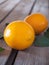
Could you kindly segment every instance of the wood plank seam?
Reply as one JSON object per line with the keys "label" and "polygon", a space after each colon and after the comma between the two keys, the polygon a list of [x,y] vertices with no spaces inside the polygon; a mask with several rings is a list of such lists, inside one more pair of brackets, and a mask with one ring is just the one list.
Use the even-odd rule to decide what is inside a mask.
{"label": "wood plank seam", "polygon": [[[49,65],[49,62],[48,59],[49,59],[49,57],[48,57],[48,50],[47,50],[47,53],[45,53],[46,52],[46,49],[45,48],[44,49],[41,48],[41,49],[40,48],[38,49],[38,47],[37,47],[37,50],[36,49],[34,50],[34,48],[31,48],[32,50],[28,50],[32,52],[30,54],[32,54],[33,55],[33,52],[35,56],[33,56],[33,57],[35,57],[35,59],[33,58],[33,60],[34,62],[32,62],[32,64],[28,64],[28,65]],[[28,52],[26,51],[27,53],[25,54],[25,56],[23,55],[23,53],[22,53],[22,56],[21,56],[21,53],[20,54],[18,54],[18,56],[17,56],[18,58],[16,58],[17,60],[14,65],[16,65],[16,64],[18,65],[27,65],[27,63],[25,64],[26,61],[29,59],[25,58],[25,56],[27,57],[27,55],[26,55]],[[22,59],[22,63],[21,63],[21,59]],[[23,61],[24,60],[27,59],[26,61]],[[45,57],[44,57],[44,54],[45,54]],[[32,59],[32,56],[30,55]],[[48,58],[46,58],[47,56]],[[23,59],[24,57],[25,59]],[[44,52],[45,49],[45,52]],[[37,63],[36,63],[37,60]],[[36,51],[38,51],[36,52]],[[36,55],[38,55],[36,56]],[[21,57],[19,58],[19,57]],[[28,62],[29,63],[29,61]],[[30,62],[31,63],[31,61]],[[48,6],[49,7],[49,6]],[[40,49],[40,50],[39,49]],[[32,50],[33,50],[33,51]],[[35,50],[36,50],[36,51]],[[20,51],[21,52],[21,51]],[[25,52],[24,52],[25,53]],[[43,52],[43,53],[42,53]],[[37,53],[37,54],[36,53]],[[46,54],[47,54],[47,55]],[[23,56],[23,57],[22,56]],[[29,58],[30,59],[30,58]],[[20,59],[20,60],[19,59]],[[35,61],[34,60],[35,60]],[[47,60],[47,61],[46,60]],[[20,61],[20,62],[19,62]],[[18,63],[18,64],[17,64]],[[40,64],[41,63],[41,64]]]}
{"label": "wood plank seam", "polygon": [[[29,13],[27,14],[30,15],[31,14],[33,9],[35,5],[37,0],[35,0],[35,1],[31,8]],[[18,53],[17,54],[15,58],[17,57]],[[14,63],[13,62],[13,64],[14,64]]]}
{"label": "wood plank seam", "polygon": [[1,3],[0,4],[1,5],[8,1],[9,0],[6,0]]}
{"label": "wood plank seam", "polygon": [[[18,51],[12,49],[12,50],[8,59],[6,63],[5,64],[5,65],[9,65],[9,61],[11,60],[10,65],[13,65],[16,57],[17,57]],[[7,18],[5,17],[8,17],[10,13],[14,10],[16,6],[13,8],[12,9],[1,21],[1,22],[5,21],[3,20]],[[28,15],[31,14],[33,7],[34,9],[35,1],[34,4],[32,6],[30,11]],[[11,58],[13,55],[14,57],[11,59]]]}
{"label": "wood plank seam", "polygon": [[30,15],[31,14],[33,9],[35,5],[37,0],[35,0],[34,4],[33,4],[29,13],[27,14]]}
{"label": "wood plank seam", "polygon": [[[6,62],[5,65],[13,65],[15,60],[15,58],[17,55],[18,54],[18,50],[12,49],[12,50],[9,57]],[[9,64],[10,59],[11,61]]]}
{"label": "wood plank seam", "polygon": [[[35,4],[37,0],[35,0],[35,1],[32,6],[30,12],[27,14],[30,15],[31,14]],[[14,8],[15,10],[16,5],[5,17],[0,21],[2,22],[13,10]],[[3,37],[0,38],[1,39],[3,39]]]}
{"label": "wood plank seam", "polygon": [[[10,59],[14,53],[15,55],[14,59],[13,57],[13,62],[10,63],[10,65],[12,65],[14,64],[15,60],[15,59],[17,56],[19,51],[17,50],[12,50],[12,51],[5,65],[9,65],[9,64],[8,64],[11,59]],[[36,2],[36,0],[35,0],[34,4],[33,4],[29,13],[27,14],[30,15],[31,14],[33,9]]]}
{"label": "wood plank seam", "polygon": [[0,19],[0,24],[7,18],[12,11],[16,8],[17,4],[6,14],[8,15],[4,16],[4,17],[1,21]]}

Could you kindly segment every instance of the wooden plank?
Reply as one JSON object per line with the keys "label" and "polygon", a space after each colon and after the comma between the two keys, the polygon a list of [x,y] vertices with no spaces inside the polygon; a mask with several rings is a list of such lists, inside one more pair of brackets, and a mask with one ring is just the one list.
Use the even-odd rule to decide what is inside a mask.
{"label": "wooden plank", "polygon": [[[33,48],[33,54],[30,54],[30,53],[25,53],[25,52],[19,51],[18,55],[17,56],[16,60],[15,61],[14,65],[49,65],[49,50],[45,50],[48,51],[46,55],[45,53],[42,53],[42,55],[41,55],[41,52],[43,52],[45,49],[42,49],[42,50],[40,48],[35,48],[35,47]],[[41,50],[41,52],[40,51]],[[40,50],[39,50],[40,49]],[[35,50],[36,50],[36,51]],[[43,50],[43,51],[42,50]],[[38,51],[38,52],[37,52]],[[37,52],[37,53],[36,52]]]}
{"label": "wooden plank", "polygon": [[12,50],[9,57],[8,58],[8,59],[5,63],[5,65],[13,65],[15,60],[15,58],[17,55],[18,51],[14,49],[12,49]]}
{"label": "wooden plank", "polygon": [[37,0],[36,4],[32,12],[33,13],[41,13],[45,15],[47,18],[49,22],[49,7],[48,0]]}
{"label": "wooden plank", "polygon": [[2,40],[4,39],[0,40],[0,47],[1,47],[7,50],[11,50],[11,48],[7,46],[4,40]]}
{"label": "wooden plank", "polygon": [[[7,46],[3,40],[0,40],[0,47],[4,48],[5,50],[2,52],[0,52],[0,65],[4,65],[6,62],[7,61],[8,63],[7,59],[11,60],[8,58],[11,52],[11,48]],[[10,8],[12,9],[9,10],[9,11],[5,12],[7,11],[4,12],[3,13],[0,9],[0,15],[1,13],[0,18],[3,18],[10,10],[12,10],[13,7],[14,8],[14,7],[18,2],[18,0],[16,1],[17,0],[12,1],[12,0],[8,2],[7,1],[4,5],[0,6],[0,8],[3,8],[2,10],[4,11],[4,9],[7,10]],[[13,55],[12,60],[9,64],[13,62],[15,54],[12,53],[12,57]],[[16,52],[14,51],[12,50],[12,52]],[[13,6],[12,5],[13,3],[14,5]],[[10,2],[10,4],[8,3]],[[7,8],[6,6],[7,4]],[[4,6],[5,6],[6,7],[4,7]],[[12,7],[10,7],[11,6],[12,6]],[[4,16],[3,17],[3,15],[4,15]],[[0,29],[0,31],[1,31],[1,30]],[[7,65],[7,64],[6,63],[6,65]]]}
{"label": "wooden plank", "polygon": [[[0,24],[0,32],[3,33],[5,27],[5,23],[8,23],[14,20],[20,19],[24,19],[25,16],[26,18],[26,14],[27,16],[29,12],[33,3],[34,3],[34,0],[25,1],[27,0],[23,1],[25,0],[21,0],[20,4],[16,7],[10,15]],[[6,42],[2,42],[4,40],[0,41],[1,42],[3,43],[1,44],[0,42],[1,46]],[[3,46],[7,48],[9,47]],[[29,4],[30,4],[30,5],[29,6]],[[28,8],[29,8],[29,9],[28,10]],[[27,10],[26,11],[26,9],[27,9]]]}
{"label": "wooden plank", "polygon": [[17,5],[20,0],[9,0],[7,1],[1,5],[0,6],[0,24],[2,20],[3,19],[7,17],[5,16],[7,16],[11,13],[9,12],[13,12],[12,11],[15,6],[17,6]]}
{"label": "wooden plank", "polygon": [[11,12],[11,13],[0,25],[1,34],[3,32],[5,27],[5,23],[9,23],[16,20],[21,20],[25,18],[28,14],[32,6],[35,1],[36,0],[27,0],[29,1],[25,0],[21,0],[20,4],[12,11],[14,12]]}
{"label": "wooden plank", "polygon": [[8,58],[10,54],[10,51],[9,50],[5,50],[1,52],[0,53],[0,65],[4,65]]}
{"label": "wooden plank", "polygon": [[0,5],[4,4],[7,0],[0,0]]}
{"label": "wooden plank", "polygon": [[5,1],[6,0],[0,0],[0,4]]}
{"label": "wooden plank", "polygon": [[46,56],[47,55],[48,57],[49,54],[48,49],[49,51],[49,47],[39,47],[31,46],[30,48],[25,50],[26,53],[28,53],[36,55]]}
{"label": "wooden plank", "polygon": [[[4,19],[2,23],[0,23],[0,31],[1,31],[1,33],[3,33],[5,27],[5,23],[10,23],[11,21],[13,21],[13,20],[17,20],[17,19],[24,19],[24,17],[26,17],[26,15],[28,15],[29,12],[30,12],[30,10],[33,5],[33,4],[35,0],[28,0],[28,1],[27,0],[21,0],[21,2],[19,3],[19,5],[17,5],[17,6],[5,20]],[[12,49],[5,44],[4,40],[0,40],[0,45],[1,45],[1,47],[5,48],[6,49],[10,51]],[[8,63],[9,61],[7,61],[6,65],[8,65],[7,63]],[[3,60],[1,61],[1,64]],[[8,57],[9,54],[7,56]],[[5,58],[3,57],[3,59]],[[3,63],[2,65],[4,65]],[[7,60],[7,58],[6,59]],[[8,60],[9,60],[9,59]]]}

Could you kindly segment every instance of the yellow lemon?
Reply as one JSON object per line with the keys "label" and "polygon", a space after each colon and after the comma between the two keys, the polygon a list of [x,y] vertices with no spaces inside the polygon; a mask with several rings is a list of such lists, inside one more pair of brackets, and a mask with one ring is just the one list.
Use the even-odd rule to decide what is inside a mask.
{"label": "yellow lemon", "polygon": [[31,25],[34,29],[36,33],[36,34],[40,34],[42,32],[47,28],[48,24],[48,22],[45,16],[41,14],[37,13],[36,14],[32,14],[26,17],[24,20]]}
{"label": "yellow lemon", "polygon": [[29,47],[33,44],[35,37],[34,29],[27,23],[23,21],[19,20],[21,21],[14,21],[12,22],[5,28],[4,33],[4,39],[8,45],[12,48],[19,50],[23,50]]}

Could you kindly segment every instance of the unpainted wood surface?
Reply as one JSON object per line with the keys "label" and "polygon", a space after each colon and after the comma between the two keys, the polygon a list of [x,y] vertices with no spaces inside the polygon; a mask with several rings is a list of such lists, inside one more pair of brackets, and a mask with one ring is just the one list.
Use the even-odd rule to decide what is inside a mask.
{"label": "unpainted wood surface", "polygon": [[18,4],[15,8],[5,20],[0,24],[0,28],[1,32],[3,32],[5,25],[5,23],[9,23],[16,20],[23,20],[28,14],[29,13],[32,6],[34,2],[34,0],[27,0],[29,1],[25,0],[21,0],[19,4],[19,6]]}
{"label": "unpainted wood surface", "polygon": [[4,65],[6,62],[10,54],[11,50],[9,51],[10,50],[5,50],[2,52],[0,52],[0,65]]}
{"label": "unpainted wood surface", "polygon": [[[16,58],[14,65],[49,65],[49,58],[48,55],[49,55],[49,51],[46,50],[47,51],[47,54],[43,53],[43,51],[45,51],[45,49],[42,49],[42,48],[36,48],[34,47],[32,48],[33,50],[32,53],[26,53],[24,51],[22,52],[22,51],[19,51],[18,55],[17,55],[17,58]],[[42,51],[42,50],[44,50]]]}
{"label": "unpainted wood surface", "polygon": [[[49,65],[49,47],[34,47],[34,46],[32,46],[29,48],[23,51],[19,51],[16,59],[15,59],[15,62],[14,65]],[[7,23],[7,22],[9,23],[15,20],[18,20],[18,19],[23,20],[28,14],[30,12],[30,10],[35,0],[22,0],[19,2],[19,4],[17,4],[17,5],[15,4],[15,5],[13,5],[13,7],[9,11],[8,6],[6,6],[7,4],[6,4],[8,1],[0,6],[1,7],[1,10],[2,10],[0,14],[1,14],[1,16],[0,15],[1,19],[0,20],[2,20],[7,14],[8,12],[11,11],[10,14],[7,16],[7,18],[4,19],[2,22],[2,23],[0,23],[0,31],[3,33],[5,27],[5,23]],[[35,7],[33,8],[32,13],[35,13],[38,12],[44,14],[47,18],[49,20],[48,16],[49,16],[48,14],[49,13],[48,9],[49,9],[49,7],[48,7],[48,0],[36,0],[36,4],[35,4]],[[7,59],[8,58],[11,51],[11,48],[6,45],[5,43],[4,40],[0,40],[0,46],[8,50],[3,51],[2,53],[0,53],[0,65],[4,65]],[[3,9],[8,10],[8,11],[5,11]],[[14,1],[14,0],[9,0],[9,1]],[[15,8],[12,10],[13,7]],[[8,5],[11,3],[8,3]],[[2,13],[3,10],[4,12]],[[6,5],[4,6],[4,4]],[[6,8],[7,7],[7,9]],[[2,8],[4,8],[2,9]],[[4,54],[4,53],[6,53]],[[16,0],[15,1],[16,1]],[[44,3],[44,4],[43,4]],[[11,5],[12,6],[12,5]],[[15,6],[16,5],[16,6]],[[12,10],[12,11],[11,10]],[[5,60],[4,60],[5,59]]]}
{"label": "unpainted wood surface", "polygon": [[[21,20],[24,19],[24,17],[26,17],[30,11],[30,10],[35,0],[28,0],[28,1],[27,0],[22,0],[19,2],[19,4],[16,4],[16,0],[8,0],[6,3],[3,4],[0,6],[0,13],[1,15],[0,15],[0,20],[2,20],[2,22],[0,23],[0,31],[3,34],[3,32],[5,27],[5,23],[9,23],[15,20],[17,20],[19,19]],[[2,52],[2,54],[0,55],[0,65],[4,65],[7,60],[9,56],[11,51],[11,48],[9,47],[5,44],[5,41],[3,39],[0,39],[0,47],[4,48],[6,50]],[[11,11],[9,15],[7,15],[9,11]],[[7,17],[5,19],[4,18],[7,15]],[[5,54],[3,54],[5,52]],[[8,51],[8,54],[7,54]],[[6,59],[4,60],[4,59]],[[3,61],[3,63],[2,62]],[[12,3],[11,2],[12,2]],[[13,3],[14,3],[14,4]],[[13,5],[12,4],[13,4]],[[16,6],[15,6],[16,5]],[[12,11],[11,11],[12,10]],[[4,19],[4,20],[3,20]],[[6,52],[5,52],[6,51]]]}
{"label": "unpainted wood surface", "polygon": [[[26,16],[26,14],[27,16],[34,2],[34,0],[29,0],[28,2],[25,0],[21,0],[21,3],[20,1],[19,5],[16,6],[16,7],[11,13],[0,25],[0,29],[2,34],[5,28],[5,24],[8,23],[9,23],[16,20],[21,20],[25,18]],[[2,39],[0,42],[3,43],[0,45],[6,47],[2,44],[5,44]],[[6,48],[8,48],[7,46]],[[30,5],[29,6],[29,4],[30,4]],[[29,7],[30,7],[30,8],[29,9]],[[26,11],[26,9],[27,9],[27,10]]]}
{"label": "unpainted wood surface", "polygon": [[[16,65],[49,65],[49,47],[36,47],[32,46],[26,50],[22,51],[19,51],[19,52],[14,64],[14,65],[18,64]],[[49,6],[48,8],[49,4],[48,6],[48,0],[37,0],[37,1],[32,11],[32,13],[41,13],[47,17],[49,23],[49,14],[48,16],[49,12],[48,9],[49,11]]]}
{"label": "unpainted wood surface", "polygon": [[48,0],[37,0],[36,5],[35,4],[33,11],[32,9],[32,13],[40,13],[44,15],[44,17],[45,15],[49,22],[49,5]]}
{"label": "unpainted wood surface", "polygon": [[0,5],[0,20],[1,22],[3,18],[12,11],[14,7],[16,7],[20,0],[7,0],[6,2]]}

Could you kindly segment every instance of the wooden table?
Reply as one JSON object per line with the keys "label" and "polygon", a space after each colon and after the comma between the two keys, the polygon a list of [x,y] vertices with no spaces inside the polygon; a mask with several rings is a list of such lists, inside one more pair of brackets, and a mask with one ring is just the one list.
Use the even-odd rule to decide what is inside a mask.
{"label": "wooden table", "polygon": [[[36,12],[44,14],[47,18],[49,22],[49,7],[48,3],[49,5],[49,0],[20,0],[18,3],[18,0],[0,0],[0,32],[3,34],[4,29],[6,25],[4,24],[9,23],[15,20],[23,20],[26,16],[31,14],[32,13],[36,13]],[[5,50],[2,52],[0,52],[0,65],[49,65],[49,47],[36,47],[32,46],[26,50],[22,51],[19,51],[12,49],[6,45],[4,40],[2,39],[0,39],[0,47],[4,48]]]}

